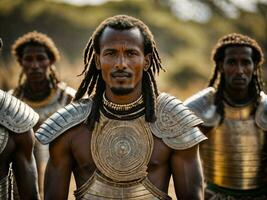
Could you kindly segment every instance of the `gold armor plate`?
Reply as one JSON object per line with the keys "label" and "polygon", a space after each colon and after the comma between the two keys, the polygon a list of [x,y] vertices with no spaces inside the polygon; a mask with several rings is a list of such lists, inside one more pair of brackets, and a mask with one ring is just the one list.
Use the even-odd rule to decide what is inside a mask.
{"label": "gold armor plate", "polygon": [[222,124],[207,134],[209,140],[201,145],[201,156],[204,162],[204,171],[207,181],[222,187],[241,190],[255,189],[264,186],[266,183],[266,170],[267,158],[266,154],[267,136],[265,132],[255,124],[255,121],[252,116],[253,110],[253,104],[241,108],[231,107],[225,104],[225,118]]}
{"label": "gold armor plate", "polygon": [[146,170],[152,153],[153,147],[153,138],[152,134],[143,117],[138,118],[134,120],[128,121],[116,120],[112,120],[105,117],[101,114],[100,122],[96,126],[93,132],[92,137],[91,144],[91,148],[93,159],[98,169],[102,173],[106,176],[115,181],[131,181],[146,177],[147,173]]}
{"label": "gold armor plate", "polygon": [[136,181],[129,182],[125,183],[119,183],[111,181],[104,177],[96,171],[91,177],[84,185],[74,192],[77,200],[135,200],[172,200],[168,195],[157,188],[146,178]]}

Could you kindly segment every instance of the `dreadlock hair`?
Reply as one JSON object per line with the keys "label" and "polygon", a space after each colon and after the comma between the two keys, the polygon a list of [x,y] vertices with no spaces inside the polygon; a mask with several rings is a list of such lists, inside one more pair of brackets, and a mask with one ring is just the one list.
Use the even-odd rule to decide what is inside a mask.
{"label": "dreadlock hair", "polygon": [[[15,56],[18,63],[22,58],[24,49],[29,46],[41,46],[45,47],[45,49],[49,59],[50,59],[51,63],[54,63],[60,59],[59,52],[55,45],[55,44],[51,38],[44,34],[36,31],[34,31],[26,34],[20,37],[13,43],[12,48],[12,52],[13,56]],[[54,65],[50,65],[49,68],[49,80],[53,88],[55,88],[59,82],[59,79],[57,75],[56,70]],[[16,96],[20,96],[23,92],[24,85],[23,80],[24,74],[23,70],[22,70],[19,76],[18,84],[14,91],[14,95]]]}
{"label": "dreadlock hair", "polygon": [[95,55],[100,53],[100,39],[102,34],[106,27],[109,27],[113,29],[122,31],[131,29],[135,27],[139,29],[144,39],[144,51],[145,55],[151,52],[151,63],[148,70],[143,72],[142,83],[142,94],[144,99],[145,105],[145,120],[148,122],[153,122],[156,120],[155,113],[155,109],[156,99],[158,95],[158,90],[157,85],[155,79],[155,73],[159,73],[160,70],[164,70],[161,65],[161,60],[159,56],[155,41],[151,32],[147,26],[140,20],[130,16],[124,15],[116,15],[105,20],[98,26],[92,36],[89,40],[84,51],[84,69],[81,75],[84,74],[84,78],[81,83],[78,89],[74,100],[80,100],[87,91],[88,96],[93,95],[92,100],[93,98],[92,110],[90,115],[87,120],[87,124],[90,130],[93,130],[95,121],[99,121],[100,111],[100,107],[102,104],[102,96],[105,89],[105,84],[102,78],[101,71],[96,68]]}
{"label": "dreadlock hair", "polygon": [[212,55],[212,59],[215,64],[213,75],[209,82],[209,87],[215,87],[216,89],[215,97],[214,102],[217,107],[217,111],[221,116],[221,123],[224,118],[224,106],[223,102],[224,96],[225,76],[221,73],[219,68],[219,64],[223,62],[225,54],[225,49],[229,47],[244,46],[252,48],[252,59],[255,66],[255,70],[252,76],[252,80],[249,85],[249,88],[251,91],[258,99],[260,95],[260,91],[263,91],[264,83],[262,79],[262,65],[264,61],[264,56],[261,48],[255,40],[247,36],[240,34],[236,33],[232,33],[225,36],[219,39],[213,50]]}

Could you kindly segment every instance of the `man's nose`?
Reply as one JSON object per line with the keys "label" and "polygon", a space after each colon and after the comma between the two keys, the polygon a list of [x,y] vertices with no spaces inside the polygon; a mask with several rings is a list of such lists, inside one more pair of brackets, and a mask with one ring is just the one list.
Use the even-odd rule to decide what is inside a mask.
{"label": "man's nose", "polygon": [[39,62],[35,59],[33,60],[32,60],[31,64],[31,68],[34,69],[40,68],[39,67]]}
{"label": "man's nose", "polygon": [[119,55],[117,59],[117,62],[115,68],[116,66],[116,70],[117,69],[123,70],[126,69],[127,64],[126,63],[126,59],[124,55]]}
{"label": "man's nose", "polygon": [[244,70],[244,68],[242,64],[243,63],[238,62],[237,65],[237,73],[242,74],[243,74]]}

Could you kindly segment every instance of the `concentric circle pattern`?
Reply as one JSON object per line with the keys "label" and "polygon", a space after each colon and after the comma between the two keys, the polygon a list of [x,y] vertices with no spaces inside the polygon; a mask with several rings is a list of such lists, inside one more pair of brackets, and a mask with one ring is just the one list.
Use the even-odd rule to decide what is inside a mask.
{"label": "concentric circle pattern", "polygon": [[138,119],[130,121],[122,121],[106,119],[103,122],[103,117],[102,119],[95,129],[92,136],[91,146],[93,158],[96,165],[99,170],[106,176],[114,180],[119,181],[130,181],[145,177],[147,173],[146,170],[152,153],[153,147],[153,137],[149,129],[146,125],[143,119]]}

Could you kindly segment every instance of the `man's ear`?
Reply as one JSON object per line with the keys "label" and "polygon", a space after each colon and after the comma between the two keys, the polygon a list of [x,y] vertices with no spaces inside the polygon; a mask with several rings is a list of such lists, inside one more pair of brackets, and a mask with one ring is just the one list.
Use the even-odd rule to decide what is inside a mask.
{"label": "man's ear", "polygon": [[96,67],[98,70],[101,70],[100,57],[98,54],[95,54],[94,59],[95,59]]}
{"label": "man's ear", "polygon": [[151,53],[150,53],[146,55],[145,58],[144,71],[147,71],[148,70],[150,66],[152,61],[151,62],[152,55],[151,57]]}

